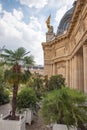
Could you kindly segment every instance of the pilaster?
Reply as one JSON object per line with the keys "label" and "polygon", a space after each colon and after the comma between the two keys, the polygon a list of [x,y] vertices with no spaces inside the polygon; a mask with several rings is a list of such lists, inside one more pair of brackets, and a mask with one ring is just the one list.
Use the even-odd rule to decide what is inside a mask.
{"label": "pilaster", "polygon": [[73,69],[74,73],[74,82],[73,80],[74,84],[74,89],[78,89],[78,68],[77,57],[77,53],[74,57],[74,71]]}
{"label": "pilaster", "polygon": [[83,46],[83,54],[84,66],[84,92],[87,93],[87,44],[86,44],[84,45]]}
{"label": "pilaster", "polygon": [[66,64],[66,83],[68,87],[69,85],[69,61],[67,59]]}

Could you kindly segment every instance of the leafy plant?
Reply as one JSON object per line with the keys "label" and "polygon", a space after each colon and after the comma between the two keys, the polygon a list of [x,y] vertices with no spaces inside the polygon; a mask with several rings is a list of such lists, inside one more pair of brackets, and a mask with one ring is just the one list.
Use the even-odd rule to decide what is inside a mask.
{"label": "leafy plant", "polygon": [[65,77],[64,79],[62,75],[53,75],[55,76],[51,76],[49,80],[48,86],[48,90],[60,89],[62,87],[60,86],[65,86]]}
{"label": "leafy plant", "polygon": [[48,93],[43,99],[42,103],[41,114],[47,124],[49,123],[53,123],[55,122],[59,124],[66,124],[68,128],[71,125],[73,125],[77,127],[77,125],[78,127],[80,122],[82,124],[87,123],[87,106],[85,104],[87,100],[87,98],[85,94],[79,91],[70,89],[71,88],[66,87],[62,87],[62,88],[58,90],[56,89]]}
{"label": "leafy plant", "polygon": [[2,69],[4,69],[0,67],[0,105],[4,104],[9,102],[9,94],[7,90],[6,89],[5,90],[6,84],[4,80],[3,73]]}
{"label": "leafy plant", "polygon": [[17,105],[18,109],[28,108],[33,109],[37,108],[36,107],[36,105],[37,99],[35,93],[33,89],[28,87],[26,87],[22,89],[19,93],[17,99]]}
{"label": "leafy plant", "polygon": [[36,73],[32,75],[34,76],[31,77],[31,81],[29,82],[29,86],[32,87],[35,92],[38,99],[39,100],[43,94],[43,80],[41,76],[42,75],[40,75]]}
{"label": "leafy plant", "polygon": [[4,90],[0,85],[0,105],[8,103],[10,101],[9,96],[9,95],[8,91]]}

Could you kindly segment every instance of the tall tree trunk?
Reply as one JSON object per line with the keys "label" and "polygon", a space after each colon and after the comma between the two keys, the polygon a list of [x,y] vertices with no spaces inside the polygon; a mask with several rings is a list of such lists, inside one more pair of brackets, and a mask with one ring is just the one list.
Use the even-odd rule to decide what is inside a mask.
{"label": "tall tree trunk", "polygon": [[16,113],[15,115],[17,103],[17,98],[18,88],[18,84],[15,83],[13,86],[13,92],[12,105],[12,119],[15,119],[16,117]]}

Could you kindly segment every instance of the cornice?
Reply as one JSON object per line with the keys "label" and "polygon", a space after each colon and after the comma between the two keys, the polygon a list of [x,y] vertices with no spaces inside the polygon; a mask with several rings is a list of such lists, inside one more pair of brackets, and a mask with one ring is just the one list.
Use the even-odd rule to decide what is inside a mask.
{"label": "cornice", "polygon": [[42,44],[43,48],[46,46],[52,46],[52,45],[57,43],[58,42],[63,40],[67,38],[67,34],[62,34],[62,35],[55,37],[55,39],[51,41],[47,42],[43,42]]}
{"label": "cornice", "polygon": [[55,62],[56,64],[56,62],[69,60],[74,56],[77,51],[78,49],[79,51],[79,48],[83,45],[87,45],[87,30],[84,35],[79,42],[79,47],[77,44],[74,49],[70,54],[66,56],[67,55],[64,55],[60,57],[56,57],[51,59],[53,63]]}
{"label": "cornice", "polygon": [[74,11],[71,19],[69,27],[67,33],[68,33],[68,37],[70,37],[71,33],[73,32],[73,28],[74,28],[79,16],[79,14],[80,14],[84,4],[85,0],[78,0]]}

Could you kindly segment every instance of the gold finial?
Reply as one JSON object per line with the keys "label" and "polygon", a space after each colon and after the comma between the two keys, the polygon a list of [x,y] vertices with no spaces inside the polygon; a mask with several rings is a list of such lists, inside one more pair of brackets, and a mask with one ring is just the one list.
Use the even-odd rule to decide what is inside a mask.
{"label": "gold finial", "polygon": [[46,26],[47,24],[48,32],[51,28],[50,21],[51,15],[49,15],[46,21]]}

